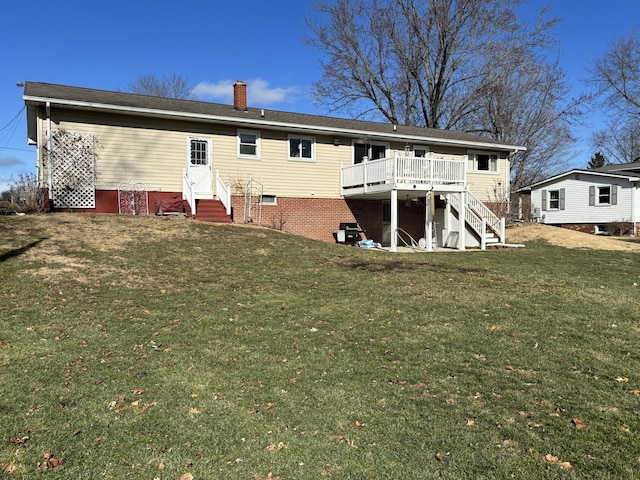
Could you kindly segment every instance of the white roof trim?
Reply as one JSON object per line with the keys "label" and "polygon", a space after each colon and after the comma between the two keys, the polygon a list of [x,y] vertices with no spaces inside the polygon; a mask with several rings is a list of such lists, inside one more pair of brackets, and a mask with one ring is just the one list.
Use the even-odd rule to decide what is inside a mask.
{"label": "white roof trim", "polygon": [[303,130],[311,132],[331,134],[341,134],[347,136],[374,136],[393,139],[419,141],[434,144],[452,145],[466,147],[476,147],[484,149],[493,149],[516,152],[525,151],[525,147],[501,144],[439,138],[415,135],[403,135],[395,133],[378,132],[366,130],[335,128],[321,126],[296,124],[256,119],[242,119],[217,115],[211,115],[134,107],[88,102],[65,100],[43,97],[28,96],[24,95],[23,101],[49,102],[67,106],[133,113],[143,115],[193,119],[205,121],[241,125],[262,126],[286,130]]}
{"label": "white roof trim", "polygon": [[517,192],[532,190],[546,184],[551,184],[567,176],[574,174],[587,175],[592,176],[614,178],[623,179],[632,182],[640,181],[640,177],[619,174],[576,169],[557,175],[525,187],[518,189]]}

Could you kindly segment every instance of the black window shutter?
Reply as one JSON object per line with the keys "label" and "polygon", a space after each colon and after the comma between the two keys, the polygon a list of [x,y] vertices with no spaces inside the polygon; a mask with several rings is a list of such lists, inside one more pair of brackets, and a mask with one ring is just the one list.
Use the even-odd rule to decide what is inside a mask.
{"label": "black window shutter", "polygon": [[542,190],[542,211],[546,211],[547,209],[547,192],[546,190]]}
{"label": "black window shutter", "polygon": [[589,206],[594,206],[595,204],[595,186],[590,186],[589,189]]}
{"label": "black window shutter", "polygon": [[560,210],[564,210],[565,208],[565,189],[563,188],[559,190],[559,208]]}

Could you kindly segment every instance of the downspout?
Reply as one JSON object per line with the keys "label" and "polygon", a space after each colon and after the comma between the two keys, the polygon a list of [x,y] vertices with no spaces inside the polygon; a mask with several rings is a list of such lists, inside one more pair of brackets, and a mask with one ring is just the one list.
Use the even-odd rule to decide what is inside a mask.
{"label": "downspout", "polygon": [[52,199],[52,176],[51,153],[52,138],[51,129],[51,105],[48,100],[46,103],[46,111],[47,133],[47,156],[48,178],[48,196],[50,203]]}
{"label": "downspout", "polygon": [[633,235],[636,236],[638,235],[637,226],[638,220],[636,216],[637,215],[636,202],[636,192],[640,183],[640,182],[635,182],[632,189],[631,210],[631,214],[633,226]]}

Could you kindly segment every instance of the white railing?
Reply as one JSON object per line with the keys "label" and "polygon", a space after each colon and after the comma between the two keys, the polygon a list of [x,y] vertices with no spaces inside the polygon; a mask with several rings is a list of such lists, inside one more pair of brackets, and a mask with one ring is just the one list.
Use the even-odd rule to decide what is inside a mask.
{"label": "white railing", "polygon": [[[466,202],[465,215],[465,222],[480,236],[481,249],[485,250],[487,227],[491,229],[498,238],[500,243],[504,243],[505,239],[505,220],[496,216],[487,206],[469,191],[465,191]],[[459,196],[455,194],[448,197],[452,207],[460,212]]]}
{"label": "white railing", "polygon": [[402,184],[414,184],[418,183],[435,185],[452,184],[459,184],[464,185],[466,181],[466,162],[459,160],[453,160],[435,159],[430,156],[425,158],[419,157],[395,156],[394,157],[368,161],[359,164],[342,167],[342,189],[362,187],[366,191],[370,186],[388,185],[389,189],[394,188]]}
{"label": "white railing", "polygon": [[216,195],[218,199],[223,205],[225,208],[227,215],[231,215],[231,185],[224,183],[219,174],[219,170],[216,170]]}
{"label": "white railing", "polygon": [[196,215],[196,206],[195,191],[191,182],[190,182],[186,167],[183,170],[183,186],[182,190],[183,194],[183,199],[187,200],[191,208],[192,215]]}
{"label": "white railing", "polygon": [[488,227],[492,230],[499,236],[501,241],[504,241],[505,231],[504,220],[498,217],[480,200],[469,191],[467,193],[467,207],[477,212],[480,217],[485,219]]}

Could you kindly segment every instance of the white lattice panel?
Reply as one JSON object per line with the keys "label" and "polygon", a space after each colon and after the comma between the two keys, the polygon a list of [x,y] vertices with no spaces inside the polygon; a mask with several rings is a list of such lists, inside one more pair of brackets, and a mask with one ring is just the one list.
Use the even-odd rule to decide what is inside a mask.
{"label": "white lattice panel", "polygon": [[55,208],[95,208],[95,165],[94,136],[90,134],[57,130],[52,135],[52,146],[49,155],[51,166],[52,196]]}

